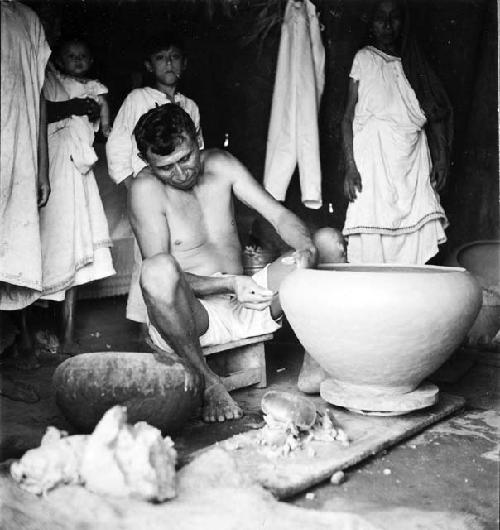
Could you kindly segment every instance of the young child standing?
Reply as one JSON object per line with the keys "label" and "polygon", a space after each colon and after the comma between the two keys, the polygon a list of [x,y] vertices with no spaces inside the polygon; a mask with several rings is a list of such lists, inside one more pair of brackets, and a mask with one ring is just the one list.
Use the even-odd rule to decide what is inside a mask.
{"label": "young child standing", "polygon": [[105,97],[108,89],[98,81],[87,77],[93,61],[89,48],[80,38],[64,40],[56,49],[47,71],[43,92],[48,102],[48,121],[49,171],[51,182],[51,196],[47,206],[40,211],[40,226],[42,246],[43,281],[43,299],[64,301],[63,332],[61,353],[74,354],[79,350],[74,342],[74,310],[77,286],[115,274],[109,249],[111,245],[107,221],[92,168],[97,159],[93,146],[94,135],[100,126],[105,137],[110,132],[108,107]]}
{"label": "young child standing", "polygon": [[[200,115],[198,107],[194,101],[178,92],[178,84],[187,66],[187,61],[183,43],[178,37],[166,34],[151,40],[146,49],[144,64],[146,70],[152,79],[150,86],[133,90],[125,99],[114,121],[113,129],[107,141],[106,151],[110,176],[117,184],[123,182],[128,188],[130,181],[148,164],[138,156],[138,151],[133,131],[140,117],[152,108],[169,103],[177,104],[189,114],[195,125],[199,147],[203,149],[203,139],[200,123]],[[127,318],[145,324],[147,320],[146,307],[143,300],[139,281],[141,262],[141,257],[138,247],[134,244],[134,266],[127,304]]]}

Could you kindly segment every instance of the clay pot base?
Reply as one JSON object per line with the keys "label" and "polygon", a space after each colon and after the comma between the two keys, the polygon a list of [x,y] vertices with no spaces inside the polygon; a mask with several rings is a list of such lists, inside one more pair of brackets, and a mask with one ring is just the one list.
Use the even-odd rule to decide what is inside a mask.
{"label": "clay pot base", "polygon": [[374,396],[372,395],[362,395],[357,391],[350,391],[333,379],[329,379],[322,382],[320,386],[320,396],[326,401],[333,405],[343,407],[355,413],[373,416],[395,416],[407,414],[413,411],[428,407],[434,405],[437,401],[439,392],[439,388],[435,385],[431,383],[423,383],[413,391],[403,394]]}

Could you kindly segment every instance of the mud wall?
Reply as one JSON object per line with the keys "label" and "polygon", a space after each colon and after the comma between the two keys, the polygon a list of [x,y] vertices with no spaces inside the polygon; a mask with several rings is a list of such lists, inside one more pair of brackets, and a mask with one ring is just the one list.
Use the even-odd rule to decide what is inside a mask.
{"label": "mud wall", "polygon": [[[112,109],[115,113],[127,93],[142,82],[142,46],[147,34],[172,27],[183,36],[188,44],[188,68],[180,89],[198,103],[207,147],[223,146],[225,134],[229,135],[229,149],[244,162],[258,180],[262,179],[277,52],[280,34],[279,23],[270,29],[266,37],[244,46],[241,37],[249,34],[259,19],[259,3],[247,1],[234,2],[223,7],[220,3],[155,0],[119,1],[65,1],[54,3],[64,33],[85,33],[93,46],[96,59],[95,74],[109,85]],[[455,136],[451,174],[442,201],[451,223],[448,233],[449,242],[440,254],[442,258],[453,247],[466,241],[498,237],[498,203],[497,22],[497,5],[495,0],[415,0],[411,3],[413,25],[422,48],[447,89],[455,114]],[[300,203],[300,191],[295,177],[285,203],[301,216],[314,224],[342,227],[346,205],[342,195],[343,167],[340,132],[349,72],[354,54],[365,41],[369,8],[361,0],[317,0],[326,51],[326,83],[320,116],[324,202],[325,206],[319,211],[306,210]],[[246,231],[249,213],[240,206],[239,212]]]}

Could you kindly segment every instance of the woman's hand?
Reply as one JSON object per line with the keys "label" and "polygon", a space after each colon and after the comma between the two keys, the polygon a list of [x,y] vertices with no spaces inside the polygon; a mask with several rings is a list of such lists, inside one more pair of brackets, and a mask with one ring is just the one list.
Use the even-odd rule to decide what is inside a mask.
{"label": "woman's hand", "polygon": [[112,129],[109,125],[105,125],[101,124],[101,131],[104,137],[107,138],[109,137],[112,131]]}
{"label": "woman's hand", "polygon": [[345,176],[344,181],[344,194],[347,199],[351,202],[355,201],[358,193],[362,191],[362,181],[361,176],[354,162],[348,165]]}
{"label": "woman's hand", "polygon": [[449,165],[447,161],[437,161],[433,166],[431,171],[430,178],[431,184],[437,192],[443,189],[447,181],[449,172]]}
{"label": "woman's hand", "polygon": [[51,189],[49,179],[43,176],[39,176],[37,184],[37,204],[39,208],[43,207],[46,205],[49,198]]}
{"label": "woman's hand", "polygon": [[249,276],[238,275],[233,277],[233,281],[234,293],[239,303],[248,309],[259,310],[263,310],[270,306],[273,298],[273,292],[259,285]]}

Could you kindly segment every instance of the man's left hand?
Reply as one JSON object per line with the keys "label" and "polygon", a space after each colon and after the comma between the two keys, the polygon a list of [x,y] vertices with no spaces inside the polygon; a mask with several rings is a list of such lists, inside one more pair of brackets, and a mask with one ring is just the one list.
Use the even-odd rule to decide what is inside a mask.
{"label": "man's left hand", "polygon": [[263,310],[271,305],[274,292],[259,285],[250,277],[237,275],[233,277],[234,289],[234,293],[239,303],[246,308],[254,310]]}

